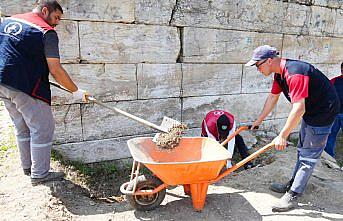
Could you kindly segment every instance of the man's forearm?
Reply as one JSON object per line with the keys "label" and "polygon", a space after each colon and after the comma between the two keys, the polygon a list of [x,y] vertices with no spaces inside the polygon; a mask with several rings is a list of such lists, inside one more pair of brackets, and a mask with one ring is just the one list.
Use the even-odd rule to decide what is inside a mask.
{"label": "man's forearm", "polygon": [[74,92],[78,90],[78,88],[75,84],[71,79],[65,70],[61,67],[61,69],[55,71],[55,73],[51,73],[55,80],[61,85],[67,89],[72,92]]}
{"label": "man's forearm", "polygon": [[74,92],[78,90],[78,88],[72,80],[68,74],[61,65],[60,62],[61,61],[57,58],[47,58],[48,65],[49,69],[49,71],[55,80],[61,85],[67,89],[72,92]]}

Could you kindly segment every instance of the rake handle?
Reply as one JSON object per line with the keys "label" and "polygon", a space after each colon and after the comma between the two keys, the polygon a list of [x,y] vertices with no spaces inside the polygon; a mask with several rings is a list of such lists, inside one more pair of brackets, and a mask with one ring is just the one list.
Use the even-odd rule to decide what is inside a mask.
{"label": "rake handle", "polygon": [[[116,112],[125,116],[137,122],[145,125],[162,132],[167,133],[168,133],[168,131],[161,127],[143,119],[126,112],[120,109],[106,105],[106,104],[97,100],[93,97],[91,96],[87,96],[87,98],[88,100],[106,108]],[[58,84],[53,82],[50,82],[50,84],[62,90],[72,93],[72,92]]]}

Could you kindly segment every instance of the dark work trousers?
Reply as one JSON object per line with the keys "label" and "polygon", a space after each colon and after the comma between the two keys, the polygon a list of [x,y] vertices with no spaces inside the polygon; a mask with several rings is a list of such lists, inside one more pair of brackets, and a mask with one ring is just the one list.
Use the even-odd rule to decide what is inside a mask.
{"label": "dark work trousers", "polygon": [[[248,152],[248,150],[241,135],[240,136],[239,134],[235,136],[235,151],[238,150],[240,155],[242,159],[244,159],[250,155]],[[226,150],[227,148],[227,143],[225,146]]]}

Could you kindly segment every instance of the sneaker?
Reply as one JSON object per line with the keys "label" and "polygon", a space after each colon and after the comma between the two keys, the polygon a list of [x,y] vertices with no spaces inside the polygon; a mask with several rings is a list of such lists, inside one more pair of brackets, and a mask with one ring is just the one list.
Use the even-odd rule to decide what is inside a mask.
{"label": "sneaker", "polygon": [[270,186],[270,190],[271,190],[278,193],[285,193],[289,191],[292,185],[294,180],[292,179],[285,184],[276,183],[272,183]]}
{"label": "sneaker", "polygon": [[31,168],[26,168],[28,169],[23,169],[23,171],[24,175],[29,176],[31,175]]}
{"label": "sneaker", "polygon": [[36,186],[36,185],[52,181],[59,180],[63,178],[65,174],[62,172],[49,172],[49,173],[46,177],[42,178],[31,178],[31,182],[32,186]]}
{"label": "sneaker", "polygon": [[272,212],[285,212],[295,208],[298,204],[297,202],[298,198],[297,193],[290,191],[291,192],[286,192],[282,197],[272,208]]}

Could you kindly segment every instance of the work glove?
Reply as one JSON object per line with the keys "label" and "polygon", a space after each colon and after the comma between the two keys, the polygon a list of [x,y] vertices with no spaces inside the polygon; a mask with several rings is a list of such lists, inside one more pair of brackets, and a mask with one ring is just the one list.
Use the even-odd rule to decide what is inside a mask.
{"label": "work glove", "polygon": [[88,98],[89,94],[87,91],[80,89],[78,89],[78,90],[72,93],[73,97],[75,101],[82,100],[84,102],[88,102]]}

